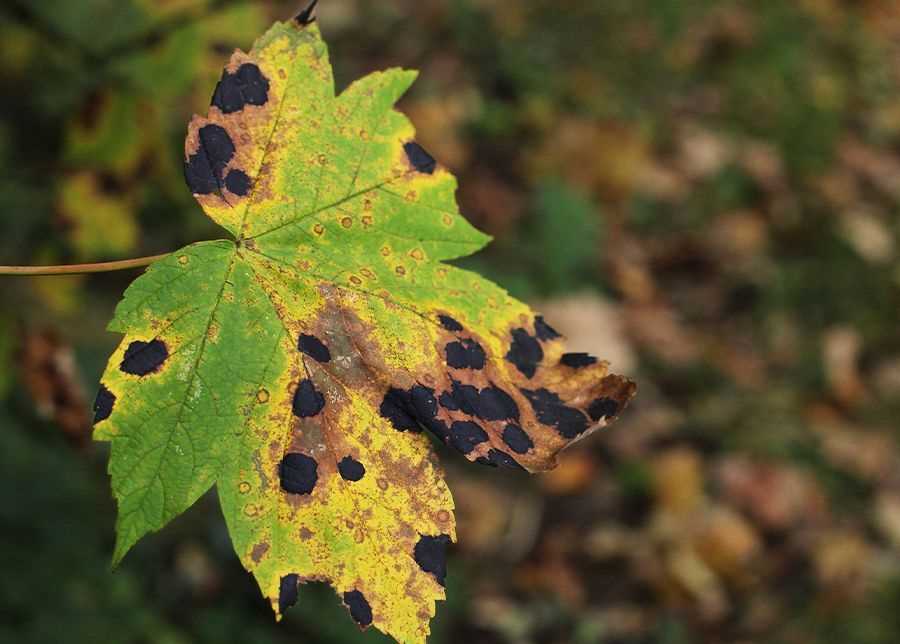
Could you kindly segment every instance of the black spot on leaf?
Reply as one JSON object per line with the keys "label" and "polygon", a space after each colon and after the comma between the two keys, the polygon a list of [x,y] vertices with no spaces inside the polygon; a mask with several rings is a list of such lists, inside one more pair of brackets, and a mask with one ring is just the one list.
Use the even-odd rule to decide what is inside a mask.
{"label": "black spot on leaf", "polygon": [[565,438],[569,439],[574,438],[588,429],[589,425],[587,417],[579,410],[568,406],[560,399],[558,395],[544,388],[536,390],[521,390],[529,401],[537,417],[538,421],[545,425],[552,426]]}
{"label": "black spot on leaf", "polygon": [[355,482],[361,480],[365,474],[365,468],[363,464],[350,456],[345,456],[338,464],[338,469],[341,476],[346,480]]}
{"label": "black spot on leaf", "polygon": [[476,446],[489,440],[488,436],[481,426],[474,422],[468,421],[456,421],[451,424],[450,431],[450,445],[462,453],[467,454],[471,452]]}
{"label": "black spot on leaf", "polygon": [[389,389],[382,402],[380,409],[381,415],[389,420],[395,428],[401,431],[421,431],[420,427],[424,426],[442,441],[446,443],[449,437],[449,430],[444,422],[436,417],[438,406],[433,389],[422,385],[415,385],[408,391],[395,388]]}
{"label": "black spot on leaf", "polygon": [[545,322],[542,316],[539,315],[535,317],[534,323],[535,333],[537,338],[542,341],[546,341],[562,337],[555,329]]}
{"label": "black spot on leaf", "polygon": [[[455,396],[454,392],[443,392],[439,398],[439,404],[444,408],[451,411],[460,411],[460,401]],[[453,389],[457,389],[455,385]],[[472,389],[476,389],[473,386]]]}
{"label": "black spot on leaf", "polygon": [[282,489],[291,494],[308,494],[312,492],[317,482],[317,464],[316,460],[302,453],[295,452],[286,454],[279,465],[279,476]]}
{"label": "black spot on leaf", "polygon": [[95,424],[108,418],[111,414],[117,397],[101,382],[93,407],[95,413],[93,421]]}
{"label": "black spot on leaf", "polygon": [[446,443],[449,437],[449,430],[444,422],[437,418],[438,404],[435,398],[433,389],[422,385],[416,385],[409,390],[410,411],[411,414],[419,424],[423,425],[439,439]]}
{"label": "black spot on leaf", "polygon": [[211,194],[219,191],[219,183],[211,169],[207,157],[200,152],[191,155],[184,163],[184,176],[186,183],[193,194]]}
{"label": "black spot on leaf", "polygon": [[492,467],[503,467],[522,470],[525,469],[509,455],[502,451],[491,448],[486,456],[478,457],[475,462]]}
{"label": "black spot on leaf", "polygon": [[214,91],[211,103],[218,108],[225,114],[238,112],[248,105],[262,106],[268,101],[269,82],[255,63],[243,63],[234,74],[225,70]]}
{"label": "black spot on leaf", "polygon": [[616,415],[619,409],[619,403],[611,398],[605,397],[601,397],[594,400],[588,407],[588,413],[593,421],[597,421],[605,417],[611,417]]}
{"label": "black spot on leaf", "polygon": [[493,385],[483,389],[479,393],[478,401],[475,410],[475,415],[481,419],[490,421],[508,419],[519,419],[519,413],[518,405],[510,395],[501,389]]}
{"label": "black spot on leaf", "polygon": [[214,124],[209,124],[200,128],[198,132],[199,143],[197,152],[191,155],[185,163],[184,173],[186,181],[193,194],[209,194],[221,191],[222,179],[225,168],[235,154],[235,147],[227,131],[221,126]]}
{"label": "black spot on leaf", "polygon": [[344,593],[343,600],[349,611],[354,621],[361,626],[365,627],[371,624],[373,619],[371,608],[368,602],[360,591],[356,590],[352,590]]}
{"label": "black spot on leaf", "polygon": [[457,332],[462,331],[464,327],[458,321],[451,317],[446,315],[439,315],[438,318],[440,323],[443,328],[449,331],[453,332]]}
{"label": "black spot on leaf", "polygon": [[449,429],[445,422],[439,419],[435,418],[426,423],[426,426],[432,434],[436,436],[439,440],[445,444],[449,442],[451,434]]}
{"label": "black spot on leaf", "polygon": [[235,154],[235,147],[229,134],[223,127],[213,124],[208,124],[199,129],[198,134],[200,145],[198,152],[204,154],[207,158],[214,175],[217,179],[221,178],[225,168]]}
{"label": "black spot on leaf", "polygon": [[441,586],[445,586],[446,570],[446,549],[450,541],[450,537],[444,533],[438,536],[422,535],[414,548],[414,559],[423,571],[432,574]]}
{"label": "black spot on leaf", "polygon": [[421,431],[419,426],[415,418],[409,393],[401,389],[392,387],[387,392],[384,397],[379,409],[380,415],[390,421],[393,427],[400,431],[410,431],[417,432]]}
{"label": "black spot on leaf", "polygon": [[312,2],[296,16],[294,20],[301,26],[307,26],[316,20],[315,10],[319,0],[312,0]]}
{"label": "black spot on leaf", "polygon": [[581,368],[597,363],[597,358],[586,353],[566,353],[561,356],[560,363],[571,368]]}
{"label": "black spot on leaf", "polygon": [[529,334],[525,329],[520,328],[512,331],[512,340],[509,351],[506,355],[506,359],[510,362],[524,375],[530,379],[535,373],[537,364],[543,359],[543,351],[537,340]]}
{"label": "black spot on leaf", "polygon": [[168,351],[166,346],[161,340],[155,339],[149,342],[137,341],[132,342],[127,348],[120,366],[121,371],[132,375],[143,376],[158,371],[168,357]]}
{"label": "black spot on leaf", "polygon": [[517,405],[510,395],[493,385],[479,391],[475,386],[463,384],[453,379],[451,391],[442,393],[439,399],[441,406],[451,411],[461,411],[466,414],[488,421],[519,418],[519,410]]}
{"label": "black spot on leaf", "polygon": [[325,400],[323,395],[316,390],[313,382],[307,378],[300,382],[294,394],[293,402],[292,406],[294,415],[303,418],[316,416],[325,407]]}
{"label": "black spot on leaf", "polygon": [[230,170],[225,179],[225,187],[232,193],[238,196],[244,196],[248,194],[251,186],[251,181],[248,175],[238,168]]}
{"label": "black spot on leaf", "polygon": [[415,385],[409,391],[409,398],[412,414],[417,420],[422,421],[434,417],[437,412],[437,402],[434,397],[434,390],[428,387],[421,385]]}
{"label": "black spot on leaf", "polygon": [[483,348],[475,341],[471,339],[464,339],[448,343],[445,348],[447,364],[452,368],[461,369],[474,369],[479,370],[484,367],[486,357]]}
{"label": "black spot on leaf", "polygon": [[418,171],[427,174],[432,174],[436,168],[436,160],[416,142],[412,141],[404,144],[404,150],[411,165]]}
{"label": "black spot on leaf", "polygon": [[330,351],[326,345],[319,340],[316,336],[307,334],[301,334],[298,341],[298,349],[305,354],[308,355],[320,363],[328,363],[331,359]]}
{"label": "black spot on leaf", "polygon": [[508,423],[504,429],[502,436],[503,441],[516,453],[521,454],[527,453],[534,445],[532,440],[526,432],[518,425],[513,423]]}
{"label": "black spot on leaf", "polygon": [[281,577],[278,602],[279,606],[279,612],[283,614],[288,608],[296,604],[298,597],[299,575],[292,573]]}

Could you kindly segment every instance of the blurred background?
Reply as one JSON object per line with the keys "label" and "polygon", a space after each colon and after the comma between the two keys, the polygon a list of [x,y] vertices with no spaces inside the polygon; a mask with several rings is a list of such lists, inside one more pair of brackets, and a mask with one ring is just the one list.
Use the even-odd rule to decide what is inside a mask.
{"label": "blurred background", "polygon": [[[900,252],[900,4],[892,0],[529,0],[401,0],[394,2],[323,0],[318,12],[340,86],[369,71],[390,66],[420,68],[423,74],[401,106],[419,128],[418,140],[460,178],[462,211],[497,240],[488,250],[464,262],[535,305],[581,351],[594,352],[639,382],[639,397],[613,428],[571,448],[553,473],[531,477],[474,467],[450,453],[442,454],[458,508],[459,544],[452,549],[449,601],[439,604],[432,644],[897,643],[900,639]],[[100,372],[118,337],[104,331],[116,301],[136,272],[0,281],[0,642],[138,643],[344,643],[388,641],[374,631],[360,635],[328,587],[308,587],[280,625],[233,554],[214,494],[136,549],[111,573],[114,517],[103,446],[90,444],[90,407]],[[273,19],[294,15],[298,2],[232,0],[4,0],[0,8],[0,264],[40,264],[115,259],[168,251],[219,234],[192,199],[181,178],[182,142],[190,114],[204,111],[223,64],[234,47],[248,48]]]}

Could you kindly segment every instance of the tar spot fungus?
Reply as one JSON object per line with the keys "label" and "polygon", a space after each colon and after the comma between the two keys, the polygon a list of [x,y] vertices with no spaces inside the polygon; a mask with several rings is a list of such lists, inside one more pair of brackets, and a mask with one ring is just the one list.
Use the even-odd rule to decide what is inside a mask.
{"label": "tar spot fungus", "polygon": [[121,371],[132,375],[143,376],[158,371],[168,357],[168,351],[166,346],[161,340],[155,339],[149,342],[137,341],[132,342],[127,348],[120,366]]}
{"label": "tar spot fungus", "polygon": [[510,362],[524,375],[530,379],[535,373],[537,365],[543,358],[543,351],[537,340],[529,334],[525,329],[519,328],[512,331],[512,341],[508,352],[505,357]]}
{"label": "tar spot fungus", "polygon": [[101,382],[93,407],[95,413],[94,420],[95,424],[108,418],[111,414],[117,397]]}
{"label": "tar spot fungus", "polygon": [[474,369],[479,370],[484,368],[486,356],[483,348],[474,340],[467,338],[461,340],[448,343],[445,348],[446,357],[447,363],[450,367],[458,369]]}
{"label": "tar spot fungus", "polygon": [[238,168],[230,170],[225,179],[225,187],[232,193],[238,196],[244,196],[248,194],[251,186],[251,181],[248,175]]}
{"label": "tar spot fungus", "polygon": [[393,427],[400,431],[410,431],[419,432],[420,428],[411,409],[411,402],[409,393],[403,390],[391,387],[387,392],[384,397],[379,409],[380,415],[390,421]]}
{"label": "tar spot fungus", "polygon": [[268,101],[269,82],[255,63],[243,63],[234,74],[225,70],[214,91],[211,103],[218,108],[225,114],[238,112],[248,105],[262,106]]}
{"label": "tar spot fungus", "polygon": [[360,591],[356,590],[352,590],[344,593],[343,600],[349,611],[354,621],[361,626],[365,627],[371,624],[373,618],[371,608],[368,602]]}
{"label": "tar spot fungus", "polygon": [[447,315],[438,315],[438,319],[442,327],[447,330],[453,332],[458,332],[463,330],[463,326],[458,321],[451,317]]}
{"label": "tar spot fungus", "polygon": [[446,424],[436,417],[438,409],[438,403],[436,399],[434,390],[423,385],[416,385],[409,390],[410,412],[417,422],[425,427],[444,443],[450,439],[450,432]]}
{"label": "tar spot fungus", "polygon": [[363,464],[350,456],[345,456],[338,464],[338,470],[343,479],[354,482],[362,479],[365,474],[365,468]]}
{"label": "tar spot fungus", "polygon": [[436,168],[436,160],[416,142],[411,141],[404,144],[404,150],[411,165],[418,171],[427,174],[432,174]]}
{"label": "tar spot fungus", "polygon": [[414,548],[414,558],[416,562],[423,571],[432,574],[441,586],[445,586],[446,568],[446,549],[450,541],[450,537],[444,533],[438,536],[422,535]]}
{"label": "tar spot fungus", "polygon": [[601,397],[594,400],[588,407],[588,413],[593,421],[597,421],[605,417],[611,417],[616,415],[619,409],[619,404],[614,399],[606,397]]}
{"label": "tar spot fungus", "polygon": [[488,436],[481,426],[474,422],[468,421],[456,421],[451,424],[450,431],[450,444],[456,449],[464,454],[470,453],[476,446],[489,440]]}
{"label": "tar spot fungus", "polygon": [[560,363],[571,368],[581,368],[597,363],[597,358],[586,353],[566,353],[561,356]]}
{"label": "tar spot fungus", "polygon": [[293,402],[292,406],[294,415],[303,418],[316,416],[324,408],[325,402],[324,396],[316,390],[315,386],[311,380],[307,378],[300,382],[294,394]]}
{"label": "tar spot fungus", "polygon": [[516,453],[521,454],[527,453],[534,445],[533,441],[523,429],[518,425],[513,423],[508,423],[504,429],[502,434],[502,438],[505,444]]}
{"label": "tar spot fungus", "polygon": [[535,333],[537,338],[542,341],[546,341],[562,337],[555,329],[545,322],[544,317],[539,315],[535,317],[534,323]]}
{"label": "tar spot fungus", "polygon": [[451,411],[460,411],[483,420],[489,421],[520,418],[518,406],[509,394],[493,385],[480,390],[473,386],[464,384],[453,380],[451,391],[442,393],[439,400],[441,406]]}
{"label": "tar spot fungus", "polygon": [[284,613],[286,609],[296,604],[298,596],[299,575],[292,573],[281,577],[278,602],[279,608],[279,613]]}
{"label": "tar spot fungus", "polygon": [[220,192],[224,170],[233,157],[235,152],[234,143],[226,130],[221,126],[214,124],[207,124],[198,130],[198,150],[187,159],[184,168],[185,180],[194,194],[210,194],[216,192]]}
{"label": "tar spot fungus", "polygon": [[588,419],[580,410],[566,405],[557,394],[546,389],[542,388],[537,390],[521,390],[529,401],[540,423],[555,427],[562,437],[568,439],[574,438],[588,429]]}
{"label": "tar spot fungus", "polygon": [[316,460],[304,454],[296,452],[286,454],[279,465],[279,476],[282,489],[291,494],[310,494],[315,487],[318,477],[317,470],[318,466]]}
{"label": "tar spot fungus", "polygon": [[492,467],[503,467],[522,470],[525,469],[509,455],[502,451],[491,448],[486,457],[484,456],[477,458],[475,462]]}
{"label": "tar spot fungus", "polygon": [[298,341],[298,349],[305,354],[311,357],[321,363],[328,363],[331,359],[331,355],[327,346],[314,335],[305,334],[301,334]]}

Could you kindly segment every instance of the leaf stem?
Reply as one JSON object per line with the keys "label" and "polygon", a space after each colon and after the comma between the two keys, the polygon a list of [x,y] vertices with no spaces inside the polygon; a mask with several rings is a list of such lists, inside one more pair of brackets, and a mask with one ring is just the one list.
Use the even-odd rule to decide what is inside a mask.
{"label": "leaf stem", "polygon": [[146,266],[169,255],[169,252],[156,255],[116,261],[93,263],[62,265],[36,266],[0,266],[0,275],[40,276],[45,275],[60,275],[108,272]]}

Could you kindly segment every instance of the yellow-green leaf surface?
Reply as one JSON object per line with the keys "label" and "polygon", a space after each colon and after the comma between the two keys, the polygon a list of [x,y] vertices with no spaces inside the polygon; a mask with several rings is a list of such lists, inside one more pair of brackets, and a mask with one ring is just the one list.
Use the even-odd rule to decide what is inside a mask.
{"label": "yellow-green leaf surface", "polygon": [[248,54],[236,52],[226,67],[207,115],[191,121],[185,149],[185,179],[206,213],[231,234],[227,240],[194,244],[156,263],[128,289],[109,328],[126,335],[109,362],[96,403],[96,438],[112,442],[110,472],[119,507],[117,561],[146,533],[160,529],[215,484],[236,552],[279,614],[296,599],[298,583],[321,579],[332,585],[360,627],[372,625],[402,642],[425,642],[437,600],[444,598],[445,548],[455,537],[452,500],[430,442],[439,439],[481,464],[539,471],[553,467],[558,450],[609,422],[633,395],[634,385],[588,355],[566,354],[557,332],[495,284],[442,262],[470,254],[489,241],[459,214],[455,200],[456,180],[415,142],[412,124],[392,106],[415,79],[415,72],[395,69],[366,76],[336,96],[327,51],[316,26],[295,21],[273,25]]}

